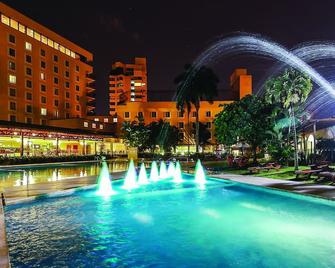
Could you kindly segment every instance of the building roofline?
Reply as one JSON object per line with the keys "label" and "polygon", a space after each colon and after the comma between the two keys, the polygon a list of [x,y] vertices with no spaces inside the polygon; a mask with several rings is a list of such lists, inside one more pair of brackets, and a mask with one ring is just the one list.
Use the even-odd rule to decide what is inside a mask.
{"label": "building roofline", "polygon": [[61,44],[75,52],[87,58],[88,61],[93,61],[93,54],[87,50],[72,42],[46,27],[23,14],[7,5],[2,2],[0,2],[0,12],[3,11],[3,14],[12,18],[23,24],[24,24],[23,21],[28,21],[30,25],[25,25],[32,28],[38,31],[49,38]]}

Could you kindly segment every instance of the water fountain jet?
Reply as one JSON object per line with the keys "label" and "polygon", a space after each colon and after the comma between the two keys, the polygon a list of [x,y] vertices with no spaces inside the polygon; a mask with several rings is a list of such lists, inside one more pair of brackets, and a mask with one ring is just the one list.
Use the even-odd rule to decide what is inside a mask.
{"label": "water fountain jet", "polygon": [[150,176],[150,180],[153,181],[158,181],[159,179],[159,174],[157,165],[156,161],[153,161],[151,165]]}
{"label": "water fountain jet", "polygon": [[133,189],[138,187],[137,181],[137,177],[136,170],[134,165],[134,161],[132,160],[130,160],[129,167],[125,178],[124,183],[122,188],[127,190],[130,191]]}
{"label": "water fountain jet", "polygon": [[140,169],[138,181],[138,184],[143,185],[148,184],[149,182],[147,176],[145,165],[146,164],[142,163]]}
{"label": "water fountain jet", "polygon": [[112,184],[110,178],[110,176],[107,164],[104,160],[102,163],[102,165],[101,170],[98,177],[98,185],[97,189],[96,194],[102,196],[109,196],[115,193],[112,188]]}
{"label": "water fountain jet", "polygon": [[178,183],[179,183],[183,182],[181,170],[181,167],[179,161],[177,161],[175,168],[173,179],[173,182]]}
{"label": "water fountain jet", "polygon": [[200,160],[199,158],[196,164],[195,171],[195,176],[194,174],[195,180],[195,182],[201,185],[203,185],[207,182],[205,172]]}
{"label": "water fountain jet", "polygon": [[168,177],[166,166],[166,165],[164,161],[161,161],[160,166],[160,170],[159,177],[162,179],[164,179]]}

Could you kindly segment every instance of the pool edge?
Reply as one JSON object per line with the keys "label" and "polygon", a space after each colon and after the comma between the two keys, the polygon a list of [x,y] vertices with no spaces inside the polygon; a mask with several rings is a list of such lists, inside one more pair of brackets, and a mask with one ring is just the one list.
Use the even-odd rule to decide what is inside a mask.
{"label": "pool edge", "polygon": [[0,267],[6,268],[11,267],[10,265],[9,250],[7,240],[6,230],[5,219],[3,204],[0,201]]}

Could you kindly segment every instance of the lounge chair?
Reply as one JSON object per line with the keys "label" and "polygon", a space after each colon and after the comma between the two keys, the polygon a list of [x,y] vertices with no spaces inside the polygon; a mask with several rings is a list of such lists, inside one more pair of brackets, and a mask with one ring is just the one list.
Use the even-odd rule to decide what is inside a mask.
{"label": "lounge chair", "polygon": [[323,171],[322,169],[310,169],[306,170],[301,170],[295,171],[297,181],[299,179],[305,179],[309,180],[310,179],[312,175],[316,175]]}
{"label": "lounge chair", "polygon": [[318,173],[318,175],[316,181],[327,180],[332,181],[330,182],[335,183],[335,172],[325,171]]}

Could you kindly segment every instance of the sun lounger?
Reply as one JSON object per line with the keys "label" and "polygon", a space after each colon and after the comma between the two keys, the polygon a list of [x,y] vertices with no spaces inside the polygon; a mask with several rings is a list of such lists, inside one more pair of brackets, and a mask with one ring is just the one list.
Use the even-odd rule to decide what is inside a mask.
{"label": "sun lounger", "polygon": [[295,171],[296,177],[296,179],[305,179],[309,180],[310,179],[312,175],[316,175],[321,172],[322,172],[322,169],[311,169],[309,170],[301,170]]}
{"label": "sun lounger", "polygon": [[318,173],[318,176],[316,180],[318,181],[323,180],[328,180],[332,182],[333,183],[335,183],[335,172],[331,172],[325,171],[326,172],[322,172]]}

